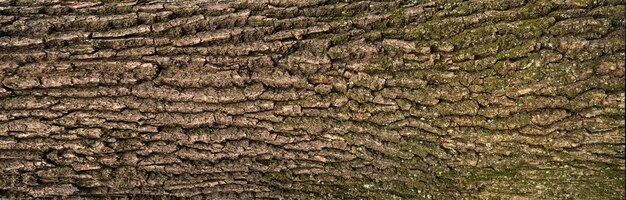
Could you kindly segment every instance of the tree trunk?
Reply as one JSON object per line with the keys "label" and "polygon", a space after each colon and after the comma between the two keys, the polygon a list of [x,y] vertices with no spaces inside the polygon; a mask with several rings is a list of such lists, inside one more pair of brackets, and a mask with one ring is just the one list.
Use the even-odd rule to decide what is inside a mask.
{"label": "tree trunk", "polygon": [[624,199],[625,167],[624,2],[619,0],[412,0],[396,1],[320,0],[150,1],[128,2],[0,0],[0,198],[62,197],[71,198],[131,197],[140,198],[169,198],[198,197],[237,199],[263,198],[296,199],[450,199],[454,198],[483,199]]}

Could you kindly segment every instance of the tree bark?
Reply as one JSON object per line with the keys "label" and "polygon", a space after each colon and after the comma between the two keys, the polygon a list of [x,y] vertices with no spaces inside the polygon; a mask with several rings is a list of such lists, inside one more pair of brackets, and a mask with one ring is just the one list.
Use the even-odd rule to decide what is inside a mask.
{"label": "tree bark", "polygon": [[315,0],[147,1],[131,2],[0,0],[0,198],[111,198],[120,197],[141,198],[320,199],[624,199],[625,168],[624,2],[619,0],[407,0],[401,1]]}

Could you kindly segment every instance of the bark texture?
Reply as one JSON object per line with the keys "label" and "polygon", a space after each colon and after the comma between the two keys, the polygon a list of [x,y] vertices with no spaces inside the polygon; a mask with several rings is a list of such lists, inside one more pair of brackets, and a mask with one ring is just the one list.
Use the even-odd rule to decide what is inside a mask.
{"label": "bark texture", "polygon": [[35,198],[54,197],[77,198],[176,198],[199,197],[235,199],[268,198],[303,199],[457,199],[624,199],[625,166],[624,1],[618,0],[437,0],[371,1],[347,0],[123,1],[0,0],[0,198]]}

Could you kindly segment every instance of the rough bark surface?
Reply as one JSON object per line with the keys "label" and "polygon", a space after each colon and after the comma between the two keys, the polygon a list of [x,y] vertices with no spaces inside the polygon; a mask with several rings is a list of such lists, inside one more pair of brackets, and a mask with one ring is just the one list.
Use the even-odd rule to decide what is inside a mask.
{"label": "rough bark surface", "polygon": [[393,199],[512,198],[545,199],[624,199],[625,166],[624,73],[625,32],[624,1],[618,0],[447,0],[379,1],[337,0],[158,1],[120,2],[37,0],[0,0],[0,198],[100,198],[104,197],[167,198],[204,197],[234,199],[267,198]]}

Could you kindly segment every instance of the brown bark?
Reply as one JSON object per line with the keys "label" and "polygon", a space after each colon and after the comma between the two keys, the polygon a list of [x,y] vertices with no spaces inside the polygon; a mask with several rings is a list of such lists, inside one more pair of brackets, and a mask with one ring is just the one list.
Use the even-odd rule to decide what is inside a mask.
{"label": "brown bark", "polygon": [[154,1],[129,2],[0,0],[0,197],[13,198],[63,197],[68,198],[176,198],[199,197],[237,199],[265,198],[308,199],[450,199],[454,198],[483,199],[620,199],[624,198],[625,152],[624,121],[624,38],[625,32],[624,1],[615,0],[491,0],[487,1],[435,0],[399,1],[318,0]]}

